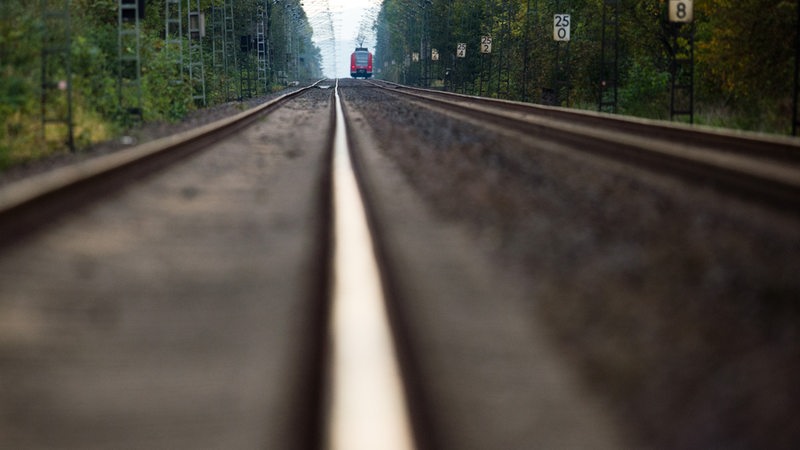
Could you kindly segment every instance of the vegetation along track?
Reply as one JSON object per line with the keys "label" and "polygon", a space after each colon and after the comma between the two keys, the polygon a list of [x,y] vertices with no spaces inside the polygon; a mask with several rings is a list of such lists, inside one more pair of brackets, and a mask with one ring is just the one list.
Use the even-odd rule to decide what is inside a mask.
{"label": "vegetation along track", "polygon": [[800,211],[800,142],[794,139],[707,129],[590,112],[461,95],[452,93],[408,87],[384,82],[375,84],[398,93],[476,117],[480,120],[515,129],[545,139],[549,139],[568,144],[571,149],[607,156],[703,184],[713,185],[723,190],[792,210]]}

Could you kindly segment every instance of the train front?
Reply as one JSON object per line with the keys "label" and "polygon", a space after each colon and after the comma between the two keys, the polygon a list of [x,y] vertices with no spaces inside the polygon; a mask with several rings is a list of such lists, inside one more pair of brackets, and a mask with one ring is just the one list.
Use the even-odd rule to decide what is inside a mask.
{"label": "train front", "polygon": [[373,57],[366,47],[357,47],[351,55],[351,78],[370,78],[372,74]]}

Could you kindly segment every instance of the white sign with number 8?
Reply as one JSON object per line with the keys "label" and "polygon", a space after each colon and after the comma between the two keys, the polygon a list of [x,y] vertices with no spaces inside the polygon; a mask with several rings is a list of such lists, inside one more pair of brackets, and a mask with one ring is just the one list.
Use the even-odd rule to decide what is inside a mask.
{"label": "white sign with number 8", "polygon": [[570,14],[554,14],[554,24],[553,39],[556,41],[570,41]]}
{"label": "white sign with number 8", "polygon": [[669,0],[669,21],[677,23],[689,23],[693,21],[693,0]]}

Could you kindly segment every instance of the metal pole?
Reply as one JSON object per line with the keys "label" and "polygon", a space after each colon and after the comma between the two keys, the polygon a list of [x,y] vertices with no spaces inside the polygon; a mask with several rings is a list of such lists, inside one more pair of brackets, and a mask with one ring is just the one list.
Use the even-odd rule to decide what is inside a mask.
{"label": "metal pole", "polygon": [[[137,2],[128,0],[118,0],[118,99],[121,112],[134,117],[139,122],[143,121],[140,45],[140,23],[139,10]],[[133,88],[134,106],[128,106],[130,93],[127,88]],[[132,17],[132,23],[129,22]]]}
{"label": "metal pole", "polygon": [[[675,23],[673,27],[673,48],[674,48],[672,64],[671,85],[670,117],[672,121],[677,116],[688,116],[688,122],[693,124],[693,80],[694,58],[694,23],[686,24]],[[679,45],[680,37],[688,43],[688,54],[682,54]]]}
{"label": "metal pole", "polygon": [[182,11],[182,4],[181,0],[166,0],[165,5],[165,51],[173,60],[175,71],[175,77],[170,82],[173,84],[179,84],[183,82],[183,68],[184,64],[183,57]]}
{"label": "metal pole", "polygon": [[[601,63],[600,82],[598,92],[598,111],[617,112],[618,88],[619,31],[619,0],[604,0],[602,10]],[[609,62],[608,47],[612,47],[610,60]],[[609,24],[613,30],[610,37],[608,32]],[[609,19],[609,7],[612,8]]]}
{"label": "metal pole", "polygon": [[[72,105],[71,35],[71,18],[70,11],[71,1],[57,2],[59,7],[50,7],[48,0],[42,0],[41,5],[43,32],[43,43],[41,57],[41,88],[40,99],[41,103],[42,139],[46,139],[46,129],[48,124],[64,124],[67,133],[66,143],[71,152],[75,151]],[[64,95],[66,112],[61,109],[59,104],[52,99],[59,95]],[[63,66],[65,80],[54,80],[55,72]]]}
{"label": "metal pole", "polygon": [[527,0],[526,7],[526,12],[525,25],[523,31],[523,62],[521,82],[521,92],[520,97],[522,102],[528,102],[528,96],[527,87],[528,81],[528,69],[530,61],[529,48],[529,39],[531,19],[530,8],[531,0]]}
{"label": "metal pole", "polygon": [[202,43],[203,26],[199,0],[187,0],[187,10],[189,53],[188,73],[192,89],[192,98],[198,103],[202,105],[206,104],[205,80]]}
{"label": "metal pole", "polygon": [[798,108],[800,100],[798,99],[798,95],[800,95],[800,29],[800,2],[798,0],[796,25],[795,30],[795,65],[794,74],[793,99],[792,135],[797,137],[798,131]]}

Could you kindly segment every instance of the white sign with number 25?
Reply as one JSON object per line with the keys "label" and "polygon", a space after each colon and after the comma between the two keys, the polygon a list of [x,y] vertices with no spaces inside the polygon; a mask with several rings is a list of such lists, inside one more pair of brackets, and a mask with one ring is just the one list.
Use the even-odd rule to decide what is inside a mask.
{"label": "white sign with number 25", "polygon": [[554,14],[554,26],[553,37],[555,41],[570,41],[570,14]]}

